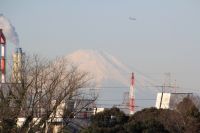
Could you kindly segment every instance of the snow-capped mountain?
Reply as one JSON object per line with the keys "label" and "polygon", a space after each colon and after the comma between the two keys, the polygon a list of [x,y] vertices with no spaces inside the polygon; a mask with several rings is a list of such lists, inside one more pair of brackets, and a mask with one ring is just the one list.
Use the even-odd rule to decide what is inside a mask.
{"label": "snow-capped mountain", "polygon": [[[132,70],[116,58],[108,53],[103,51],[91,50],[78,50],[66,56],[66,59],[70,61],[70,63],[71,63],[77,66],[80,70],[88,72],[92,75],[96,84],[97,88],[99,87],[101,88],[99,92],[99,103],[101,104],[110,103],[111,105],[116,104],[120,104],[122,103],[124,98],[126,98],[126,100],[128,96],[124,96],[125,92],[129,92],[130,80]],[[145,79],[145,77],[137,72],[134,72],[136,77],[135,92],[134,94],[136,98],[136,107],[137,106],[145,107],[150,106],[154,106],[155,102],[156,101],[151,101],[137,100],[138,99],[154,99],[156,96],[156,91],[148,88],[145,88],[145,82],[149,79]]]}
{"label": "snow-capped mountain", "polygon": [[79,50],[65,57],[75,65],[78,66],[79,69],[83,71],[89,72],[89,73],[94,79],[97,86],[129,86],[129,73],[131,72],[129,68],[127,67],[113,56],[107,53],[102,51],[92,50]]}

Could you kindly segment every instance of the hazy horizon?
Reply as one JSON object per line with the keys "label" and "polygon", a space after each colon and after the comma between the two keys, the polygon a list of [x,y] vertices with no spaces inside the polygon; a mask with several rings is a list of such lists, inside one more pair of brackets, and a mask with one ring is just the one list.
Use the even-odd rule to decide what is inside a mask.
{"label": "hazy horizon", "polygon": [[[188,89],[188,91],[198,90],[199,88],[200,62],[198,61],[200,56],[199,50],[200,48],[200,37],[199,39],[200,27],[199,25],[200,21],[200,1],[196,0],[186,1],[188,0],[175,0],[161,1],[157,0],[147,1],[125,0],[127,1],[114,0],[106,1],[107,0],[97,1],[86,0],[84,1],[71,1],[59,0],[61,1],[46,0],[42,1],[38,0],[31,1],[21,0],[16,1],[8,0],[0,0],[0,12],[9,19],[17,32],[19,36],[19,44],[26,52],[37,53],[50,58],[67,55],[79,49],[95,49],[105,51],[114,56],[129,66],[133,70],[131,71],[138,70],[152,78],[160,78],[164,73],[169,72],[172,74],[172,79],[177,81],[177,85]],[[8,42],[8,53],[9,55],[15,46],[10,42]],[[129,18],[136,18],[136,21]]]}

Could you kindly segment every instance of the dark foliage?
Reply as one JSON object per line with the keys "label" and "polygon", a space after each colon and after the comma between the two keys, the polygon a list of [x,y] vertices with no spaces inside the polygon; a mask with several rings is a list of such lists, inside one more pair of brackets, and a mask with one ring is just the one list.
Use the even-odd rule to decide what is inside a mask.
{"label": "dark foliage", "polygon": [[127,116],[117,108],[113,108],[109,110],[105,110],[104,112],[99,113],[92,117],[92,125],[87,128],[83,130],[82,129],[82,133],[200,133],[200,113],[198,109],[193,102],[189,98],[185,98],[184,100],[177,105],[177,109],[175,110],[164,109],[148,108],[142,110],[137,112],[133,115],[129,117]]}
{"label": "dark foliage", "polygon": [[188,133],[200,133],[200,113],[198,109],[190,98],[184,98],[182,102],[180,102],[177,106],[177,112],[179,112],[183,118],[184,120],[185,128],[185,132]]}
{"label": "dark foliage", "polygon": [[181,115],[177,112],[172,110],[164,109],[148,108],[150,109],[143,109],[143,110],[136,113],[131,117],[130,116],[129,122],[130,122],[134,121],[135,123],[139,122],[146,123],[146,122],[154,120],[163,125],[165,129],[171,133],[183,132],[184,128],[184,122]]}
{"label": "dark foliage", "polygon": [[137,121],[131,121],[131,122],[126,124],[125,128],[128,133],[168,133],[170,132],[166,129],[165,128],[163,124],[158,121],[154,119],[150,119],[145,121],[141,121],[135,122]]}
{"label": "dark foliage", "polygon": [[112,127],[116,125],[120,125],[127,122],[128,118],[128,116],[127,116],[121,111],[117,108],[111,108],[110,110],[106,110],[103,112],[101,112],[91,118],[93,125],[100,127]]}
{"label": "dark foliage", "polygon": [[124,131],[124,127],[123,126],[128,120],[128,116],[127,116],[121,111],[117,108],[111,108],[110,110],[106,110],[103,112],[101,112],[91,118],[92,122],[91,126],[81,132],[85,133],[122,133]]}

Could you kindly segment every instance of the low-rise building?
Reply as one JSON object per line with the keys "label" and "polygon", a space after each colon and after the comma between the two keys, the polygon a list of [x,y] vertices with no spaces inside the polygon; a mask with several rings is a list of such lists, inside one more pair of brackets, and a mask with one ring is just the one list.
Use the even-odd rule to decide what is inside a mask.
{"label": "low-rise building", "polygon": [[155,104],[156,108],[161,109],[159,108],[166,109],[175,109],[178,103],[179,103],[186,97],[192,97],[193,94],[191,93],[157,93],[156,106]]}

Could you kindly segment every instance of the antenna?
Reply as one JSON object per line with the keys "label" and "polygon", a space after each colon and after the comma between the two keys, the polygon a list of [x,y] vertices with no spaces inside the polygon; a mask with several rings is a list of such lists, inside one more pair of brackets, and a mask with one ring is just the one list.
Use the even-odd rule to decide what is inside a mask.
{"label": "antenna", "polygon": [[131,80],[130,88],[129,97],[129,104],[130,114],[132,115],[134,113],[135,101],[134,92],[134,88],[135,80],[134,73],[132,73]]}

